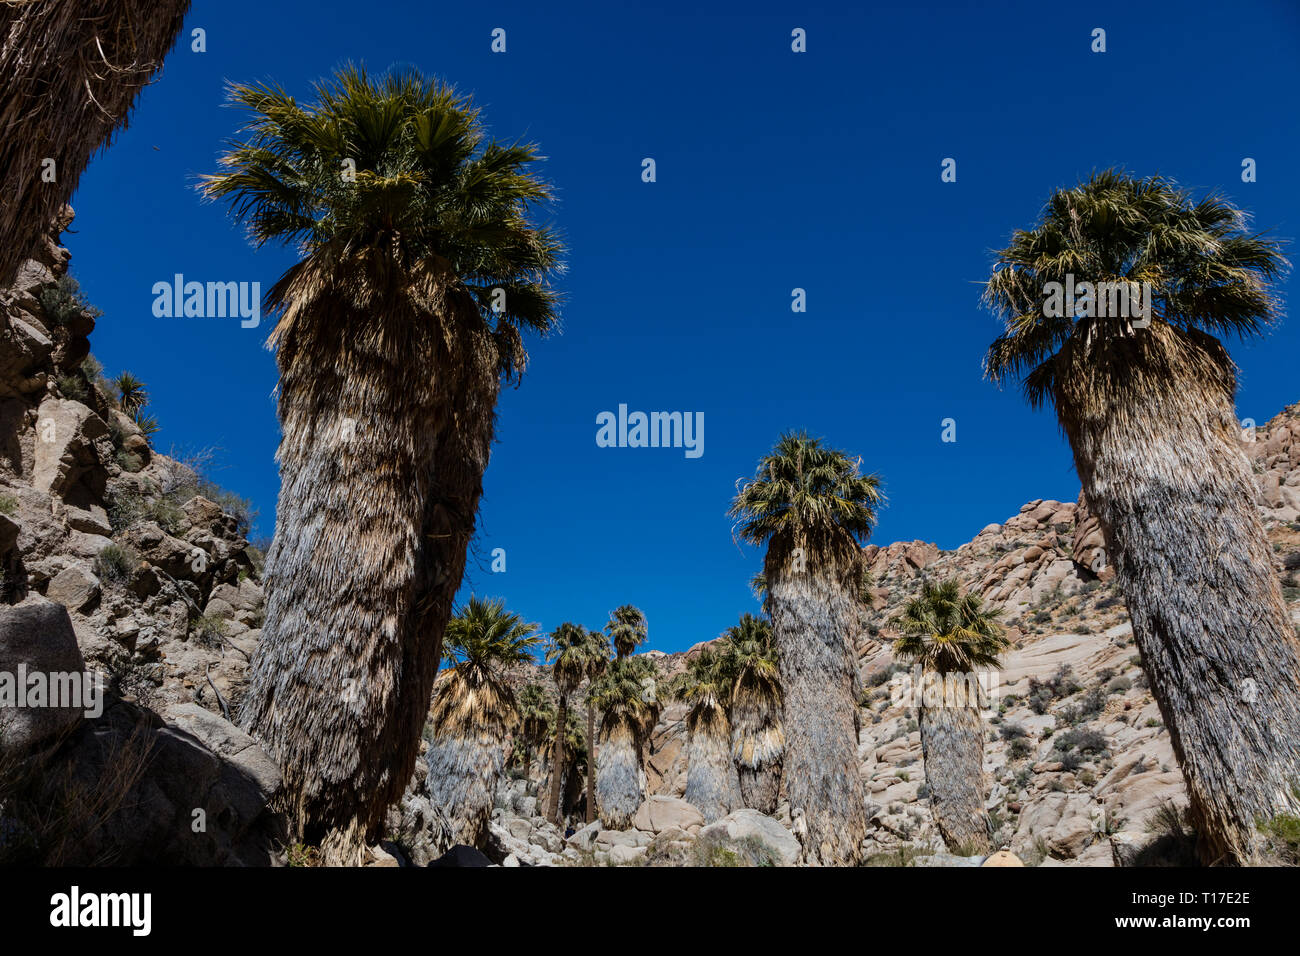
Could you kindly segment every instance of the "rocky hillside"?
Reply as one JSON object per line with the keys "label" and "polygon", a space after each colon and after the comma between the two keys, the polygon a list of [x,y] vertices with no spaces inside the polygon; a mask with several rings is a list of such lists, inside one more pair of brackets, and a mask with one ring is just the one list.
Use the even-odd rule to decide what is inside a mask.
{"label": "rocky hillside", "polygon": [[[922,540],[867,547],[865,554],[874,578],[873,605],[859,655],[863,691],[859,753],[873,808],[869,855],[876,864],[960,865],[969,862],[945,854],[928,812],[918,723],[898,692],[907,674],[892,661],[890,621],[919,590],[923,576],[955,577],[999,611],[1013,644],[994,691],[995,712],[990,715],[984,762],[991,786],[987,806],[997,832],[996,839],[1030,865],[1091,865],[1178,862],[1187,846],[1178,839],[1179,811],[1186,803],[1183,781],[1157,708],[1145,682],[1122,598],[1114,587],[1100,529],[1082,502],[1036,501],[1025,504],[1015,516],[984,528],[973,540],[949,552]],[[684,707],[666,707],[645,754],[648,792],[671,807],[677,821],[664,829],[639,816],[636,831],[581,830],[564,845],[536,813],[545,771],[538,767],[530,781],[515,779],[503,787],[493,833],[499,852],[525,862],[562,864],[590,859],[610,863],[652,862],[665,856],[664,842],[688,845],[706,830],[681,800],[686,778]],[[1242,436],[1259,480],[1261,512],[1274,547],[1275,569],[1300,626],[1300,404]],[[741,835],[759,833],[754,811],[744,811],[726,825]],[[695,648],[682,654],[656,655],[665,675],[679,670]],[[518,679],[547,682],[545,669],[534,669]],[[782,804],[775,820],[788,835],[788,807]]]}

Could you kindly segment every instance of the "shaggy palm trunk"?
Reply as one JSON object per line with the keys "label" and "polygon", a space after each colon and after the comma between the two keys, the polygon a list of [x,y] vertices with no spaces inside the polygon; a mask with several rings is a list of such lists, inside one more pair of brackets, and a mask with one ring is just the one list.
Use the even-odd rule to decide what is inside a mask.
{"label": "shaggy palm trunk", "polygon": [[742,805],[770,815],[776,811],[780,793],[784,737],[778,709],[770,704],[759,693],[743,688],[732,705],[732,741],[731,754],[738,773],[738,786]]}
{"label": "shaggy palm trunk", "polygon": [[359,864],[367,842],[376,839],[387,808],[400,799],[411,777],[441,653],[442,637],[461,580],[489,452],[499,380],[490,343],[461,332],[450,348],[429,316],[394,313],[361,314],[324,296],[279,339],[281,445],[278,453],[281,475],[276,534],[265,565],[266,621],[252,664],[242,723],[261,738],[284,772],[284,801],[298,839],[321,840],[326,864]]}
{"label": "shaggy palm trunk", "polygon": [[1208,864],[1243,864],[1254,860],[1257,849],[1256,821],[1300,809],[1300,648],[1272,567],[1271,550],[1256,507],[1257,489],[1241,443],[1234,409],[1235,367],[1216,339],[1200,333],[1177,333],[1163,325],[1151,325],[1100,358],[1087,354],[1087,344],[1071,341],[1058,358],[1057,408],[1088,500],[1106,532],[1119,586],[1124,594],[1143,665],[1186,779],[1201,860]]}
{"label": "shaggy palm trunk", "polygon": [[503,741],[492,732],[485,730],[473,735],[438,734],[425,754],[429,770],[426,786],[430,800],[446,817],[452,828],[453,842],[482,848],[494,803],[494,794],[504,766],[505,753]]}
{"label": "shaggy palm trunk", "polygon": [[772,624],[777,648],[783,694],[783,722],[786,738],[784,765],[787,796],[792,809],[803,809],[806,830],[800,834],[805,860],[809,865],[856,865],[861,859],[861,845],[867,830],[865,796],[858,759],[855,638],[859,612],[851,585],[853,574],[809,563],[806,570],[777,566],[770,546],[766,568]]}
{"label": "shaggy palm trunk", "polygon": [[711,823],[730,813],[739,801],[739,787],[736,769],[731,758],[729,728],[725,714],[719,707],[710,707],[689,719],[688,766],[684,800],[699,809],[706,823]]}
{"label": "shaggy palm trunk", "polygon": [[608,727],[601,741],[596,762],[596,789],[599,817],[605,827],[616,830],[629,829],[632,818],[642,801],[640,751],[640,742],[635,731],[626,720],[616,720]]}
{"label": "shaggy palm trunk", "polygon": [[594,727],[594,710],[589,704],[586,709],[588,752],[586,772],[586,805],[585,820],[588,825],[596,820],[595,796],[595,777],[596,743]]}
{"label": "shaggy palm trunk", "polygon": [[919,723],[926,783],[929,789],[932,817],[948,850],[961,855],[986,855],[992,851],[989,820],[984,808],[986,782],[983,770],[984,729],[979,710],[960,702],[950,703],[939,701],[933,706],[920,706]]}
{"label": "shaggy palm trunk", "polygon": [[558,826],[562,824],[562,783],[564,763],[564,749],[563,740],[564,730],[567,724],[567,695],[562,694],[559,698],[557,708],[556,736],[553,746],[553,755],[551,771],[549,811],[551,822]]}
{"label": "shaggy palm trunk", "polygon": [[8,287],[22,261],[44,240],[44,232],[70,199],[90,159],[124,126],[139,91],[152,80],[180,32],[191,0],[36,0],[28,3],[0,3],[0,72],[6,92],[0,103],[0,245],[0,287]]}

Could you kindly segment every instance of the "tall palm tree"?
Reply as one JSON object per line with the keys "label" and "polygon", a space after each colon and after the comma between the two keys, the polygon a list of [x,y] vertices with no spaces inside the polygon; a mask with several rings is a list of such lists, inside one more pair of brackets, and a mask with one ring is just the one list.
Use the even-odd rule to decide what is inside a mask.
{"label": "tall palm tree", "polygon": [[263,739],[282,768],[295,830],[327,831],[326,861],[354,862],[409,778],[455,592],[461,581],[488,458],[500,382],[521,374],[526,359],[520,330],[547,331],[556,323],[556,296],[546,285],[561,249],[551,232],[530,222],[532,207],[550,195],[534,174],[535,147],[491,142],[470,102],[449,87],[407,70],[372,81],[363,70],[349,66],[315,88],[316,103],[306,107],[272,85],[234,86],[231,97],[250,112],[242,137],[221,160],[222,173],[204,178],[205,195],[228,201],[235,219],[247,223],[255,243],[287,242],[302,256],[266,294],[279,319],[269,339],[279,366],[280,491],[276,532],[266,563],[267,617],[252,668],[242,723]]}
{"label": "tall palm tree", "polygon": [[764,565],[768,607],[776,643],[783,698],[786,788],[792,810],[802,810],[806,826],[802,835],[805,861],[813,865],[857,864],[868,824],[858,756],[858,717],[856,636],[862,621],[859,594],[863,561],[860,547],[874,526],[876,509],[883,500],[878,476],[862,474],[859,462],[799,431],[783,435],[761,462],[753,479],[739,487],[730,511],[743,541],[767,547]]}
{"label": "tall palm tree", "polygon": [[731,726],[731,757],[736,767],[742,804],[768,814],[775,812],[779,798],[785,735],[782,719],[782,699],[779,670],[771,627],[767,621],[747,613],[724,633],[719,649],[730,683],[727,708]]}
{"label": "tall palm tree", "polygon": [[978,596],[961,594],[956,578],[937,584],[924,579],[920,595],[908,602],[897,622],[903,633],[894,643],[894,657],[917,665],[925,681],[915,690],[925,771],[934,821],[948,849],[968,855],[992,853],[989,818],[984,809],[987,787],[983,770],[984,734],[976,671],[1000,666],[999,655],[1010,645],[991,610],[984,609]]}
{"label": "tall palm tree", "polygon": [[431,802],[445,814],[459,843],[476,846],[485,838],[496,788],[504,765],[506,740],[521,718],[515,696],[504,676],[509,666],[533,661],[532,650],[539,642],[536,625],[524,623],[518,615],[507,612],[503,601],[471,597],[463,609],[449,621],[446,631],[444,656],[451,670],[435,694],[432,709],[433,736],[426,756],[429,771],[426,784]]}
{"label": "tall palm tree", "polygon": [[682,701],[690,707],[686,718],[688,767],[684,799],[699,809],[708,824],[730,813],[740,802],[738,774],[731,757],[731,728],[726,709],[731,683],[724,659],[706,646],[687,662],[686,669],[674,677],[667,686],[666,696]]}
{"label": "tall palm tree", "polygon": [[551,729],[556,717],[555,707],[540,684],[530,683],[522,688],[518,696],[517,705],[519,714],[518,737],[522,767],[525,781],[530,779],[533,753],[550,739]]}
{"label": "tall palm tree", "polygon": [[595,708],[592,701],[592,693],[598,680],[604,674],[609,662],[609,640],[602,631],[588,631],[584,672],[588,685],[586,704],[586,739],[587,743],[585,821],[589,824],[596,820],[595,787],[596,742],[595,723]]}
{"label": "tall palm tree", "polygon": [[[1006,325],[985,356],[986,375],[998,382],[1021,376],[1031,406],[1051,402],[1071,446],[1085,496],[1100,519],[1150,683],[1184,772],[1204,862],[1248,863],[1257,850],[1256,820],[1300,809],[1300,648],[1271,565],[1271,552],[1256,506],[1257,488],[1241,445],[1234,407],[1236,368],[1216,335],[1256,336],[1281,314],[1272,284],[1288,267],[1276,240],[1249,231],[1246,215],[1217,194],[1197,200],[1167,179],[1106,171],[1052,195],[1034,227],[1017,232],[999,254],[983,298]],[[1112,282],[1150,290],[1150,327],[1116,315],[1069,314],[1045,301],[1045,283]]]}
{"label": "tall palm tree", "polygon": [[569,718],[569,698],[585,678],[589,664],[591,642],[584,627],[565,621],[551,633],[545,652],[545,661],[552,666],[552,677],[558,693],[551,774],[551,788],[548,808],[551,821],[559,826],[562,819],[562,806],[561,785],[566,765],[565,732]]}
{"label": "tall palm tree", "polygon": [[605,628],[620,660],[632,654],[636,648],[646,641],[648,633],[647,623],[644,615],[639,608],[632,605],[623,605],[611,612],[609,621]]}
{"label": "tall palm tree", "polygon": [[627,829],[644,796],[641,780],[643,748],[658,721],[660,706],[656,683],[658,670],[648,657],[616,658],[597,681],[592,693],[592,703],[600,711],[599,744],[596,759],[596,793],[600,821],[610,829]]}
{"label": "tall palm tree", "polygon": [[0,99],[0,180],[0,288],[9,286],[20,264],[38,248],[51,224],[70,200],[89,161],[125,125],[139,91],[151,81],[180,32],[191,0],[33,0],[25,3],[0,3],[0,73],[5,93]]}

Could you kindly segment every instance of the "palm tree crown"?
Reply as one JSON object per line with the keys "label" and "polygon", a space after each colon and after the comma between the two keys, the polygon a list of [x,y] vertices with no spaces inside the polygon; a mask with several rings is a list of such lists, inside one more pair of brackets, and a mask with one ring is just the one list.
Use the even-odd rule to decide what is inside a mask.
{"label": "palm tree crown", "polygon": [[649,736],[657,721],[661,707],[657,685],[658,671],[652,660],[643,656],[621,658],[610,662],[604,673],[594,682],[590,698],[591,705],[602,714],[602,725],[608,727],[621,722],[632,728],[639,737]]}
{"label": "palm tree crown", "polygon": [[673,677],[665,689],[665,696],[681,701],[690,707],[691,721],[708,711],[725,712],[731,689],[731,676],[728,672],[727,661],[720,654],[706,646],[687,661],[686,669]]}
{"label": "palm tree crown", "polygon": [[545,661],[552,666],[552,677],[561,694],[566,695],[574,691],[586,676],[591,654],[591,643],[587,631],[581,626],[565,621],[552,632],[545,650]]}
{"label": "palm tree crown", "polygon": [[[761,459],[754,478],[739,488],[729,512],[738,523],[738,535],[753,545],[780,542],[781,553],[798,545],[854,547],[864,541],[874,527],[877,507],[884,501],[878,476],[861,474],[859,462],[800,431],[783,434],[770,454]],[[844,542],[845,533],[852,541]]]}
{"label": "palm tree crown", "polygon": [[[498,350],[498,370],[508,375],[522,371],[526,361],[519,330],[545,333],[556,324],[558,299],[545,280],[559,268],[560,241],[552,231],[529,221],[530,207],[550,199],[551,191],[529,167],[540,158],[535,145],[490,141],[470,100],[449,86],[411,71],[393,71],[373,83],[363,68],[350,66],[312,88],[317,102],[305,108],[281,88],[267,84],[233,85],[230,98],[251,112],[242,136],[219,161],[226,171],[202,178],[206,197],[227,200],[258,246],[274,241],[295,246],[305,256],[268,292],[268,302],[282,312],[270,342],[284,341],[306,310],[326,297],[340,297],[354,308],[373,309],[399,303],[442,323],[453,317],[491,335]],[[466,308],[442,308],[448,299],[458,299]]]}
{"label": "palm tree crown", "polygon": [[1045,285],[1052,282],[1126,283],[1131,290],[1150,283],[1152,322],[1186,332],[1247,335],[1259,333],[1280,315],[1280,307],[1268,284],[1288,267],[1277,240],[1247,231],[1247,215],[1215,193],[1195,202],[1190,194],[1162,176],[1135,179],[1120,171],[1104,170],[1073,188],[1059,190],[1049,199],[1033,229],[1015,231],[1009,245],[1000,251],[983,295],[984,302],[1004,321],[1004,333],[991,344],[984,361],[987,376],[996,381],[1023,376],[1026,397],[1035,408],[1051,397],[1063,371],[1056,355],[1072,338],[1085,344],[1098,358],[1119,350],[1131,353],[1135,332],[1131,320],[1113,315],[1044,315]]}
{"label": "palm tree crown", "polygon": [[894,654],[915,661],[926,671],[942,674],[972,671],[980,667],[996,667],[1000,665],[999,656],[1010,644],[996,620],[997,612],[983,608],[980,598],[970,594],[962,595],[956,579],[949,579],[938,584],[923,580],[921,595],[908,602],[897,622],[904,632],[894,643]]}
{"label": "palm tree crown", "polygon": [[492,721],[506,728],[513,727],[519,716],[514,697],[503,677],[508,666],[533,662],[532,650],[539,642],[536,625],[525,623],[518,615],[505,611],[504,601],[471,597],[466,605],[448,622],[444,642],[444,656],[451,670],[451,676],[435,699],[433,717],[436,728],[448,726],[469,727]]}
{"label": "palm tree crown", "polygon": [[770,623],[747,612],[742,615],[737,624],[727,628],[718,646],[719,668],[729,683],[727,695],[730,700],[743,690],[757,690],[779,708],[781,696],[776,649]]}
{"label": "palm tree crown", "polygon": [[623,605],[611,612],[609,621],[606,626],[606,631],[613,644],[618,657],[623,658],[628,656],[647,639],[648,629],[645,617],[639,608],[632,605]]}

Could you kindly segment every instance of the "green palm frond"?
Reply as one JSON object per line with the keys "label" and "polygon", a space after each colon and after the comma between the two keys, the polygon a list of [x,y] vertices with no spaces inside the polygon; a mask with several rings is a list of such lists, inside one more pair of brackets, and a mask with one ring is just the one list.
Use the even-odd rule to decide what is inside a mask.
{"label": "green palm frond", "polygon": [[564,622],[551,633],[545,649],[545,661],[552,666],[552,677],[562,696],[573,692],[587,675],[591,654],[592,643],[585,628],[570,622]]}
{"label": "green palm frond", "polygon": [[358,308],[379,307],[396,295],[421,304],[424,312],[447,312],[431,307],[451,293],[470,307],[455,311],[454,321],[474,322],[497,342],[501,371],[508,376],[523,372],[522,330],[544,334],[557,326],[559,297],[547,282],[561,271],[562,242],[553,228],[533,222],[533,215],[552,198],[551,188],[536,175],[535,166],[542,158],[533,144],[498,142],[487,137],[478,108],[455,89],[412,70],[394,70],[375,80],[362,67],[348,66],[313,87],[314,102],[305,106],[272,84],[236,84],[229,89],[232,102],[246,111],[247,121],[220,161],[222,172],[202,177],[201,189],[206,198],[225,201],[257,246],[278,242],[296,248],[304,258],[267,294],[270,306],[282,312],[271,342],[280,341],[312,296],[344,295]]}
{"label": "green palm frond", "polygon": [[642,739],[652,731],[660,713],[662,689],[659,685],[658,670],[653,661],[644,656],[619,658],[610,662],[603,674],[594,681],[589,700],[592,706],[602,714],[602,726],[609,727],[619,723],[627,724]]}
{"label": "green palm frond", "polygon": [[457,729],[462,732],[492,726],[500,736],[516,725],[520,717],[515,698],[505,678],[505,670],[513,665],[533,662],[532,650],[538,643],[536,625],[526,623],[517,615],[505,611],[504,601],[485,599],[472,596],[448,623],[444,635],[444,655],[451,670],[435,697],[431,716],[439,734]]}
{"label": "green palm frond", "polygon": [[923,581],[921,594],[907,603],[902,613],[893,623],[904,632],[894,641],[894,655],[919,664],[923,670],[940,674],[972,672],[978,668],[1001,667],[1000,654],[1011,645],[996,620],[997,612],[985,609],[977,596],[962,593],[955,577],[936,584],[929,580]]}
{"label": "green palm frond", "polygon": [[1067,341],[1080,336],[1101,354],[1137,333],[1130,320],[1117,316],[1045,316],[1046,283],[1107,282],[1150,283],[1152,320],[1178,329],[1244,337],[1262,333],[1282,312],[1272,285],[1289,267],[1277,239],[1249,231],[1247,215],[1213,192],[1200,200],[1161,175],[1138,180],[1119,170],[1107,170],[1051,195],[1033,229],[1015,231],[1008,246],[999,251],[982,300],[1002,320],[1004,331],[990,346],[984,360],[985,375],[997,382],[1019,377],[1030,403],[1036,408],[1053,395],[1059,373],[1053,360]]}
{"label": "green palm frond", "polygon": [[611,612],[606,631],[619,657],[626,657],[634,652],[636,648],[646,641],[648,634],[648,628],[645,616],[640,609],[632,605],[622,605]]}
{"label": "green palm frond", "polygon": [[781,704],[781,688],[776,646],[771,626],[768,621],[748,613],[741,616],[737,624],[727,629],[718,643],[719,671],[727,685],[728,706],[742,694],[756,694],[777,708]]}
{"label": "green palm frond", "polygon": [[772,452],[762,458],[753,479],[739,485],[729,512],[736,523],[738,537],[758,546],[780,537],[786,548],[807,542],[814,550],[830,542],[846,550],[855,550],[869,535],[875,524],[877,508],[885,502],[878,475],[861,473],[861,463],[801,432],[782,434]]}

